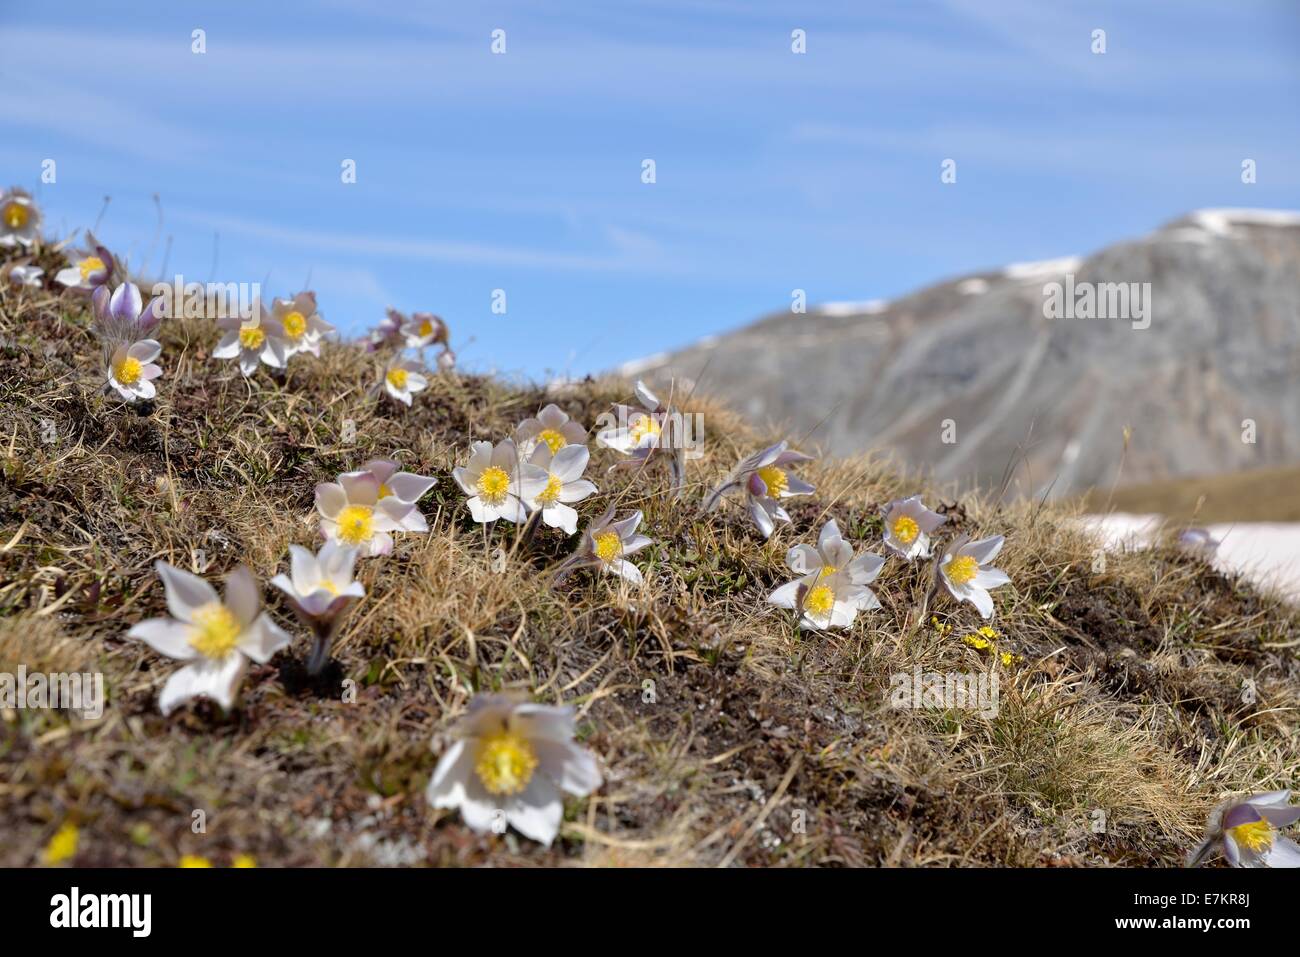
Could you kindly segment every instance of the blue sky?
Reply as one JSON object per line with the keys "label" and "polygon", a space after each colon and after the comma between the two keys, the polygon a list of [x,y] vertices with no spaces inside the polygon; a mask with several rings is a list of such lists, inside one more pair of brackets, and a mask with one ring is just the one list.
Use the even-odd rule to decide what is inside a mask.
{"label": "blue sky", "polygon": [[[166,272],[198,280],[262,282],[271,295],[315,287],[326,318],[353,334],[375,323],[386,305],[444,315],[463,365],[535,377],[600,370],[786,309],[796,287],[815,302],[888,298],[956,273],[1088,251],[1204,206],[1300,207],[1300,3],[1278,2],[1070,2],[969,0],[819,3],[754,0],[550,0],[546,3],[134,2],[8,5],[0,14],[0,164],[7,182],[35,190],[56,233],[92,225],[111,194],[98,235],[137,266],[161,267],[166,236],[173,239]],[[1240,183],[1242,159],[1257,160],[1258,183]],[[57,160],[57,183],[40,184],[40,162]],[[940,163],[956,159],[957,183],[940,183]],[[807,31],[807,54],[792,54],[790,32]],[[1107,53],[1090,53],[1092,30],[1105,29]],[[506,291],[508,313],[491,313],[492,290]],[[357,183],[341,183],[342,160],[356,160]],[[491,53],[491,32],[505,29],[506,55]],[[655,159],[657,183],[641,183],[643,159]],[[206,54],[191,53],[192,30],[206,31]]]}

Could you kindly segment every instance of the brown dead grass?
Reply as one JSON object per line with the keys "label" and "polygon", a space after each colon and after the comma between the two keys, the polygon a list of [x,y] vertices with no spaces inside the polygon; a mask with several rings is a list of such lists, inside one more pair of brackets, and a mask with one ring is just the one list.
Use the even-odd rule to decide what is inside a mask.
{"label": "brown dead grass", "polygon": [[[586,424],[630,391],[625,382],[587,380],[552,394],[472,376],[440,376],[409,411],[378,397],[374,360],[348,345],[293,359],[286,375],[243,379],[233,365],[210,360],[215,330],[201,321],[167,326],[159,400],[142,409],[99,397],[98,350],[79,299],[0,292],[0,448],[0,671],[103,671],[111,704],[96,724],[51,711],[4,712],[0,730],[0,865],[31,865],[62,821],[80,824],[79,865],[171,865],[183,854],[201,854],[220,866],[247,852],[265,866],[385,863],[663,865],[1176,865],[1221,794],[1293,785],[1296,781],[1297,614],[1169,548],[1096,560],[1094,543],[1072,528],[1070,511],[930,494],[960,531],[1008,536],[1001,563],[1015,582],[995,593],[1004,645],[1024,660],[1005,669],[957,639],[981,624],[971,609],[941,599],[932,610],[949,635],[918,619],[929,570],[890,560],[876,585],[884,607],[843,633],[803,634],[763,597],[786,578],[783,553],[833,516],[854,542],[879,551],[881,503],[917,489],[879,460],[823,461],[806,468],[820,494],[791,506],[794,523],[763,543],[734,505],[705,518],[694,507],[703,489],[764,441],[733,414],[696,396],[685,404],[707,416],[705,458],[689,463],[687,501],[669,501],[662,474],[604,476],[612,452],[592,454],[600,495],[581,507],[586,518],[613,502],[643,509],[655,546],[637,557],[648,584],[638,589],[578,574],[551,591],[541,574],[571,547],[553,531],[518,549],[513,528],[475,527],[449,474],[473,438],[498,438],[551,399]],[[263,581],[282,568],[288,542],[313,544],[313,486],[380,454],[441,481],[421,503],[431,534],[401,536],[394,557],[362,564],[368,595],[342,634],[330,680],[311,685],[296,666],[307,641],[251,671],[235,714],[202,703],[163,720],[155,696],[173,666],[124,634],[132,623],[163,612],[163,592],[150,566],[159,557],[215,578],[246,561]],[[603,789],[571,805],[561,838],[548,850],[511,835],[479,837],[424,802],[423,790],[452,724],[475,689],[514,688],[579,707],[581,734],[608,771]],[[998,715],[888,707],[889,675],[913,670],[1000,670]],[[270,609],[289,628],[287,608],[268,594]],[[490,567],[497,546],[509,554],[502,573]],[[357,702],[343,701],[343,681],[356,682]],[[56,441],[41,441],[44,419],[55,423]],[[206,815],[206,833],[192,830],[196,810]],[[347,418],[357,438],[342,442]]]}

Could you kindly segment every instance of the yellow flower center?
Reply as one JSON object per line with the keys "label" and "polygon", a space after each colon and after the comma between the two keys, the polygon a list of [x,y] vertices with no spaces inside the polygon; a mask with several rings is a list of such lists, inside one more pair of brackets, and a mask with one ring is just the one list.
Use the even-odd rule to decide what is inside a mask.
{"label": "yellow flower center", "polygon": [[4,214],[4,221],[7,226],[12,229],[19,229],[27,224],[29,217],[28,209],[22,203],[12,202],[5,207]]}
{"label": "yellow flower center", "polygon": [[1229,829],[1237,844],[1248,849],[1253,852],[1259,852],[1269,849],[1273,843],[1273,830],[1268,820],[1261,820],[1240,825]]}
{"label": "yellow flower center", "polygon": [[337,518],[338,530],[338,537],[347,544],[354,546],[358,546],[370,541],[374,533],[373,511],[371,507],[360,505],[349,505],[341,510]]}
{"label": "yellow flower center", "polygon": [[758,475],[767,488],[768,497],[778,497],[788,489],[788,477],[783,470],[775,466],[766,466],[758,470]]}
{"label": "yellow flower center", "polygon": [[967,555],[961,555],[950,560],[945,567],[945,574],[952,583],[958,585],[964,585],[973,580],[979,570],[979,564],[974,557]]}
{"label": "yellow flower center", "polygon": [[509,488],[510,481],[507,473],[500,467],[493,466],[483,470],[475,484],[480,498],[492,505],[500,505],[505,501]]}
{"label": "yellow flower center", "polygon": [[910,516],[903,515],[897,518],[893,524],[892,530],[894,537],[905,544],[911,544],[917,537],[920,531],[917,522]]}
{"label": "yellow flower center", "polygon": [[127,355],[116,362],[113,367],[114,378],[124,386],[133,386],[140,380],[142,373],[142,363],[134,357]]}
{"label": "yellow flower center", "polygon": [[189,643],[200,655],[213,660],[223,660],[235,649],[241,631],[241,627],[232,612],[220,603],[212,603],[194,611],[191,622],[195,632]]}
{"label": "yellow flower center", "polygon": [[509,730],[503,730],[480,739],[475,769],[486,790],[493,795],[512,795],[522,792],[527,786],[538,764],[534,749],[527,739]]}
{"label": "yellow flower center", "polygon": [[390,486],[385,483],[381,483],[378,490],[377,495],[379,499],[391,496],[394,494]]}
{"label": "yellow flower center", "polygon": [[317,583],[316,590],[323,590],[334,596],[338,596],[339,592],[338,587],[332,579],[324,578]]}
{"label": "yellow flower center", "polygon": [[295,311],[291,311],[283,317],[282,322],[283,329],[287,336],[293,339],[300,338],[305,332],[307,328],[307,321],[301,312]]}
{"label": "yellow flower center", "polygon": [[818,617],[826,617],[833,609],[835,598],[832,588],[826,585],[818,585],[810,590],[805,599],[804,606],[807,611]]}
{"label": "yellow flower center", "polygon": [[400,390],[405,389],[408,379],[408,370],[399,367],[390,369],[387,374],[387,380],[395,389]]}
{"label": "yellow flower center", "polygon": [[603,562],[608,563],[618,558],[622,551],[622,542],[618,533],[610,530],[598,534],[595,538],[595,544],[594,548],[596,556]]}
{"label": "yellow flower center", "polygon": [[260,348],[264,344],[265,338],[265,332],[256,326],[247,326],[241,328],[239,334],[239,340],[243,348],[251,350]]}
{"label": "yellow flower center", "polygon": [[434,327],[430,319],[424,319],[419,327],[419,333],[420,337],[427,337],[432,335],[434,331]]}
{"label": "yellow flower center", "polygon": [[831,565],[823,565],[819,571],[819,578],[829,578],[837,574],[839,570],[837,566]]}
{"label": "yellow flower center", "polygon": [[537,501],[544,505],[551,505],[558,501],[559,496],[562,489],[562,482],[557,476],[550,474],[545,488],[537,495]]}
{"label": "yellow flower center", "polygon": [[99,271],[105,269],[105,263],[99,257],[91,256],[79,261],[78,268],[82,281],[86,281],[93,272]]}
{"label": "yellow flower center", "polygon": [[560,432],[552,429],[545,429],[538,434],[537,439],[547,445],[553,454],[557,452],[567,444],[566,440]]}
{"label": "yellow flower center", "polygon": [[631,438],[638,444],[647,436],[659,436],[661,432],[661,426],[652,415],[642,415],[631,425],[629,433]]}

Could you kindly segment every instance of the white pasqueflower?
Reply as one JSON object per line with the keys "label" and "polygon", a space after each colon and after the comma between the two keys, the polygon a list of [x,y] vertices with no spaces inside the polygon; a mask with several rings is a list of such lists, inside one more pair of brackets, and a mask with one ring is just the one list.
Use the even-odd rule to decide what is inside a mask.
{"label": "white pasqueflower", "polygon": [[146,339],[129,344],[119,344],[111,355],[108,365],[107,388],[115,390],[122,399],[128,402],[153,399],[157,392],[152,380],[162,375],[162,369],[155,362],[162,350],[161,343],[152,339]]}
{"label": "white pasqueflower", "polygon": [[201,578],[160,561],[154,565],[164,585],[170,618],[157,618],[143,621],[131,628],[127,635],[144,641],[160,653],[189,663],[169,677],[158,699],[164,716],[188,699],[201,696],[211,698],[228,711],[232,707],[249,660],[264,664],[279,650],[290,643],[290,636],[277,626],[261,608],[260,592],[252,573],[242,564],[227,576],[225,601],[220,600],[214,588]]}
{"label": "white pasqueflower", "polygon": [[388,306],[385,317],[367,336],[366,347],[367,351],[373,352],[386,348],[395,347],[402,339],[402,328],[406,323],[406,317],[401,313]]}
{"label": "white pasqueflower", "polygon": [[1289,804],[1291,794],[1290,790],[1279,790],[1227,801],[1212,812],[1209,819],[1205,839],[1188,857],[1188,866],[1197,866],[1214,851],[1221,850],[1231,866],[1242,868],[1300,868],[1300,845],[1278,833],[1280,829],[1300,821],[1300,807]]}
{"label": "white pasqueflower", "polygon": [[23,261],[4,268],[2,272],[10,285],[16,288],[42,288],[44,271],[41,267],[33,266]]}
{"label": "white pasqueflower", "polygon": [[964,535],[945,546],[936,564],[935,574],[939,583],[957,600],[971,602],[984,620],[992,618],[995,606],[988,590],[1009,583],[1010,579],[1005,572],[989,565],[1004,545],[1004,536],[995,536],[975,541]]}
{"label": "white pasqueflower", "polygon": [[446,344],[448,336],[447,326],[440,317],[427,313],[413,313],[410,319],[405,319],[401,322],[400,331],[406,347],[418,349],[437,343]]}
{"label": "white pasqueflower", "polygon": [[320,525],[323,536],[355,549],[360,557],[370,557],[390,554],[393,547],[391,532],[403,530],[403,522],[414,506],[400,501],[392,495],[380,497],[381,482],[372,472],[342,473],[337,483],[319,483],[315,490],[316,507],[321,517]]}
{"label": "white pasqueflower", "polygon": [[353,577],[357,550],[330,538],[316,554],[299,545],[290,545],[291,560],[290,575],[277,574],[269,583],[285,593],[298,618],[313,631],[314,643],[307,664],[308,673],[317,674],[325,664],[330,646],[350,606],[365,595],[364,586]]}
{"label": "white pasqueflower", "polygon": [[576,533],[578,514],[569,504],[581,501],[597,491],[595,484],[582,477],[589,460],[589,452],[585,445],[566,445],[553,454],[548,442],[542,440],[536,446],[529,461],[540,470],[542,474],[529,479],[522,490],[522,498],[530,510],[540,511],[542,522],[549,527],[561,528],[568,536]]}
{"label": "white pasqueflower", "polygon": [[597,445],[628,455],[639,450],[645,451],[654,449],[662,442],[667,409],[653,392],[639,379],[634,388],[635,395],[643,408],[637,409],[619,403],[614,407],[619,425],[613,428],[602,430],[596,434]]}
{"label": "white pasqueflower", "polygon": [[782,441],[742,460],[727,478],[707,495],[704,502],[704,512],[713,512],[727,492],[737,488],[743,488],[749,513],[763,536],[768,539],[774,531],[776,521],[790,523],[790,516],[779,503],[779,499],[814,493],[815,487],[799,479],[788,470],[791,465],[814,460],[812,456],[788,450],[788,442]]}
{"label": "white pasqueflower", "polygon": [[585,530],[575,551],[556,568],[552,581],[556,583],[573,571],[585,567],[593,567],[603,572],[616,575],[634,584],[639,584],[644,580],[641,571],[626,558],[653,543],[649,537],[636,533],[643,516],[639,509],[627,517],[618,521],[612,520],[616,510],[611,506],[599,517],[593,520]]}
{"label": "white pasqueflower", "polygon": [[271,322],[264,307],[259,303],[254,303],[253,316],[246,320],[238,316],[222,317],[217,323],[223,334],[211,355],[218,359],[237,358],[241,373],[246,377],[251,377],[256,371],[260,362],[275,368],[284,368],[290,353],[280,326]]}
{"label": "white pasqueflower", "polygon": [[110,280],[114,267],[113,255],[92,236],[88,235],[89,252],[74,259],[70,258],[70,265],[55,273],[55,280],[67,288],[91,293],[97,288]]}
{"label": "white pasqueflower", "polygon": [[855,558],[852,546],[843,539],[835,521],[830,519],[821,529],[816,547],[805,544],[796,545],[789,550],[786,557],[787,565],[799,578],[780,587],[768,596],[767,601],[780,607],[792,609],[799,613],[799,628],[820,630],[851,627],[858,611],[880,608],[880,602],[868,585],[876,579],[886,559],[868,551]]}
{"label": "white pasqueflower", "polygon": [[469,498],[468,505],[475,522],[490,523],[502,518],[515,524],[527,520],[527,511],[521,500],[525,483],[531,488],[539,482],[545,487],[548,475],[536,466],[521,461],[517,448],[512,440],[506,439],[494,446],[491,442],[483,441],[472,443],[470,462],[453,470],[453,477]]}
{"label": "white pasqueflower", "polygon": [[425,794],[434,808],[459,810],[466,825],[477,833],[491,832],[498,821],[512,826],[526,837],[549,846],[557,834],[563,815],[563,793],[584,797],[600,787],[603,779],[594,756],[575,742],[575,713],[573,709],[517,701],[503,694],[478,694],[471,700],[467,713],[455,729],[455,741],[439,759]]}
{"label": "white pasqueflower", "polygon": [[264,319],[270,327],[276,327],[283,341],[286,360],[297,353],[304,352],[320,357],[320,342],[327,335],[335,331],[333,326],[325,321],[318,313],[315,294],[309,291],[299,292],[292,300],[274,299],[268,320]]}
{"label": "white pasqueflower", "polygon": [[424,366],[418,361],[398,358],[387,367],[384,376],[384,386],[389,397],[411,407],[413,395],[427,388],[428,380],[424,372]]}
{"label": "white pasqueflower", "polygon": [[0,194],[0,246],[9,247],[18,246],[29,247],[39,239],[39,232],[42,219],[41,213],[29,193],[20,188],[15,187],[6,192]]}
{"label": "white pasqueflower", "polygon": [[882,510],[884,528],[883,533],[885,547],[899,557],[909,561],[918,558],[930,558],[930,533],[947,521],[947,517],[929,509],[922,504],[921,495],[914,495],[888,503]]}
{"label": "white pasqueflower", "polygon": [[456,357],[454,352],[448,347],[444,346],[443,350],[438,355],[436,362],[439,371],[443,373],[447,373],[453,370],[456,364]]}
{"label": "white pasqueflower", "polygon": [[670,486],[679,498],[685,488],[685,459],[687,438],[680,413],[659,399],[642,381],[637,380],[634,390],[641,409],[619,404],[614,406],[617,425],[613,428],[601,430],[596,435],[597,446],[613,449],[627,457],[609,469],[642,469],[656,459],[666,460],[670,473]]}
{"label": "white pasqueflower", "polygon": [[119,346],[132,344],[140,340],[152,338],[151,333],[162,323],[159,307],[163,300],[156,298],[146,303],[136,285],[127,281],[111,291],[107,283],[101,284],[92,291],[91,297],[94,332],[101,342],[106,363],[110,363]]}
{"label": "white pasqueflower", "polygon": [[414,473],[402,471],[396,460],[376,459],[368,462],[357,472],[344,474],[353,475],[370,474],[379,482],[378,495],[379,501],[392,497],[398,504],[413,506],[401,522],[401,531],[429,532],[426,516],[415,505],[438,481],[434,478],[421,476]]}
{"label": "white pasqueflower", "polygon": [[586,445],[588,438],[587,430],[552,402],[541,409],[537,416],[524,419],[515,429],[514,439],[521,454],[525,459],[530,459],[539,444],[544,443],[554,455],[566,446]]}

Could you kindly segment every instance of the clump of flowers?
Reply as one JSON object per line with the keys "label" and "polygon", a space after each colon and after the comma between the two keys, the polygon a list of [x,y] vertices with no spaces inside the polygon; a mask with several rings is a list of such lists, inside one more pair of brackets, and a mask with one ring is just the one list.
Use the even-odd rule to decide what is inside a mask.
{"label": "clump of flowers", "polygon": [[571,708],[521,702],[502,694],[477,694],[471,701],[467,713],[454,730],[454,743],[442,754],[425,793],[433,808],[459,810],[466,825],[477,833],[487,833],[507,823],[528,838],[549,846],[557,835],[563,815],[563,793],[584,797],[601,786],[602,777],[594,756],[575,742],[575,711]]}
{"label": "clump of flowers", "polygon": [[519,524],[528,518],[528,511],[522,500],[526,493],[525,489],[544,488],[548,482],[548,474],[535,465],[522,462],[513,440],[507,439],[495,445],[486,441],[474,442],[471,447],[471,456],[467,465],[453,468],[453,477],[468,497],[468,506],[475,521],[486,525],[500,519]]}
{"label": "clump of flowers", "polygon": [[299,545],[290,545],[290,575],[278,574],[269,583],[284,592],[299,620],[313,632],[313,646],[307,661],[307,673],[314,675],[319,673],[327,661],[330,647],[352,605],[366,594],[364,586],[354,578],[354,568],[357,555],[356,549],[342,545],[336,539],[329,539],[316,554]]}
{"label": "clump of flowers", "polygon": [[556,405],[551,403],[542,408],[537,416],[524,419],[515,429],[514,440],[522,457],[529,459],[540,444],[545,444],[553,455],[567,446],[586,445],[588,438],[587,430]]}
{"label": "clump of flowers", "polygon": [[947,521],[947,517],[924,507],[919,494],[890,502],[882,509],[884,544],[889,551],[906,561],[930,557],[930,535],[934,530]]}
{"label": "clump of flowers", "polygon": [[986,652],[998,659],[1004,667],[1010,667],[1023,661],[1022,657],[1007,651],[998,650],[998,642],[1005,636],[992,627],[987,625],[981,627],[974,633],[962,636],[962,642],[977,651]]}
{"label": "clump of flowers", "polygon": [[1279,790],[1226,801],[1210,813],[1205,839],[1189,854],[1188,867],[1195,867],[1215,852],[1222,852],[1230,865],[1236,867],[1300,868],[1300,845],[1280,834],[1280,830],[1300,821],[1300,807],[1290,805],[1291,791]]}
{"label": "clump of flowers", "polygon": [[868,585],[875,580],[884,564],[884,557],[868,552],[855,557],[852,546],[843,539],[835,521],[830,519],[821,529],[816,547],[804,544],[793,546],[786,555],[787,566],[799,577],[772,592],[767,599],[772,604],[796,611],[800,628],[820,630],[850,627],[859,611],[880,608],[880,602]]}
{"label": "clump of flowers", "polygon": [[315,294],[309,291],[299,293],[291,299],[273,299],[269,320],[263,317],[269,327],[276,328],[284,346],[285,360],[300,352],[309,353],[318,357],[320,353],[320,344],[325,336],[335,331],[333,326],[325,321],[319,314]]}
{"label": "clump of flowers", "polygon": [[613,466],[611,470],[621,468],[643,468],[657,459],[667,460],[671,478],[671,488],[679,492],[684,488],[685,474],[685,442],[681,430],[681,415],[659,399],[642,381],[637,381],[634,390],[640,409],[620,404],[615,405],[614,412],[619,425],[599,431],[596,436],[597,446],[611,449],[625,456],[625,460]]}
{"label": "clump of flowers", "polygon": [[55,280],[67,288],[90,293],[109,282],[114,272],[115,260],[111,253],[91,235],[87,235],[89,249],[86,253],[75,258],[69,257],[71,264],[55,274]]}
{"label": "clump of flowers", "polygon": [[930,593],[932,597],[941,587],[957,600],[971,603],[985,620],[993,618],[994,606],[989,590],[1010,582],[1006,573],[990,564],[1004,545],[1004,536],[997,536],[971,541],[968,535],[963,535],[945,547],[935,564],[935,581]]}
{"label": "clump of flowers", "polygon": [[170,618],[157,618],[143,621],[131,628],[127,636],[144,641],[161,654],[187,663],[169,677],[159,697],[160,709],[165,716],[188,699],[207,696],[228,711],[232,708],[249,661],[265,663],[291,640],[261,609],[261,594],[252,573],[242,564],[227,577],[224,602],[204,579],[160,561],[154,565],[164,585]]}
{"label": "clump of flowers", "polygon": [[816,488],[790,473],[789,466],[814,460],[812,456],[789,450],[787,442],[782,441],[742,460],[728,477],[705,497],[703,508],[706,513],[712,512],[729,491],[743,489],[749,513],[764,538],[769,538],[773,532],[777,521],[789,523],[791,518],[778,501],[792,496],[812,494]]}
{"label": "clump of flowers", "polygon": [[389,306],[384,319],[368,334],[366,346],[368,351],[392,350],[399,351],[404,348],[421,350],[434,345],[441,345],[441,351],[435,361],[437,369],[444,372],[453,368],[456,360],[449,344],[449,328],[444,320],[430,313],[415,313],[408,317]]}
{"label": "clump of flowers", "polygon": [[393,546],[392,532],[404,530],[404,521],[415,506],[411,503],[404,503],[392,494],[381,496],[381,482],[373,472],[341,473],[337,482],[321,483],[316,486],[315,499],[323,535],[357,551],[360,558],[391,554]]}
{"label": "clump of flowers", "polygon": [[423,365],[419,361],[397,358],[384,371],[384,388],[388,395],[396,401],[408,406],[412,405],[413,395],[427,388],[428,382]]}
{"label": "clump of flowers", "polygon": [[607,511],[590,523],[584,532],[577,549],[556,568],[552,582],[558,582],[572,572],[581,568],[595,568],[602,572],[616,575],[634,584],[639,584],[644,580],[641,571],[626,558],[652,544],[651,538],[636,532],[644,516],[639,509],[622,520],[614,521],[615,510],[612,506]]}
{"label": "clump of flowers", "polygon": [[259,302],[254,304],[253,315],[247,319],[236,316],[223,317],[216,322],[223,334],[211,355],[218,359],[237,359],[241,373],[246,377],[251,377],[257,370],[259,363],[278,369],[286,365],[289,354],[289,347],[279,324],[271,322],[264,306]]}
{"label": "clump of flowers", "polygon": [[9,191],[0,193],[0,246],[9,247],[19,246],[30,247],[39,241],[42,214],[29,193],[21,188],[13,187]]}

